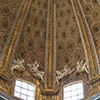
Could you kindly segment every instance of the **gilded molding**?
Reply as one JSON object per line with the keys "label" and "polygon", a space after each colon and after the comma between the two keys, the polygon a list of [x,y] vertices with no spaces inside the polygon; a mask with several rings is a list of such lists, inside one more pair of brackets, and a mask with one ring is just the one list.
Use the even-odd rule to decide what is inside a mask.
{"label": "gilded molding", "polygon": [[[79,0],[75,2],[74,2],[71,0],[71,1],[75,15],[76,15],[77,24],[79,28],[79,32],[81,37],[84,49],[86,58],[86,60],[90,67],[91,77],[90,75],[91,78],[95,76],[97,74],[98,74],[100,73],[96,71],[96,73],[94,67],[97,66],[99,66],[98,61],[98,59],[96,51],[94,47],[93,39],[92,38],[91,33],[88,26],[87,27],[87,22],[84,14],[80,3]],[[92,41],[93,44],[91,44]],[[98,67],[95,68],[98,69]]]}
{"label": "gilded molding", "polygon": [[[8,69],[14,56],[15,51],[19,40],[21,35],[23,26],[27,15],[30,7],[31,5],[32,0],[27,1],[23,0],[20,6],[14,22],[13,26],[12,26],[9,34],[8,39],[6,42],[4,49],[0,58],[0,69],[1,73],[5,73],[8,74],[8,72],[9,74]],[[8,76],[7,74],[6,77]]]}
{"label": "gilded molding", "polygon": [[45,74],[46,72],[45,79],[45,90],[49,92],[51,92],[55,91],[54,86],[55,88],[55,76],[54,78],[55,74],[55,66],[56,68],[55,64],[56,60],[55,62],[55,42],[56,42],[55,38],[54,38],[56,33],[55,33],[54,18],[54,0],[48,0],[48,12],[47,19],[48,17],[47,22],[47,27],[46,42],[46,46],[45,61],[46,61],[45,64],[45,69],[46,67]]}

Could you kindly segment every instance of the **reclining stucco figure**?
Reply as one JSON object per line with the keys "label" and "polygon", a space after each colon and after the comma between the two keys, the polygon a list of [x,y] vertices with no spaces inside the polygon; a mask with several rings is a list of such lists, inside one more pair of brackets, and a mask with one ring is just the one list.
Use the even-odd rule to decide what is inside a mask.
{"label": "reclining stucco figure", "polygon": [[40,67],[38,63],[37,62],[36,60],[35,62],[31,64],[27,64],[30,70],[33,74],[35,76],[39,77],[42,81],[44,84],[44,77],[43,79],[44,73],[43,71],[39,71],[38,67],[39,68]]}
{"label": "reclining stucco figure", "polygon": [[83,62],[83,59],[80,63],[78,60],[76,67],[76,72],[80,73],[85,71],[88,75],[90,72],[89,67],[86,62]]}
{"label": "reclining stucco figure", "polygon": [[26,61],[23,59],[19,59],[15,60],[14,58],[12,65],[11,66],[11,74],[13,74],[13,70],[16,69],[21,69],[21,70],[26,68],[23,66],[23,63]]}
{"label": "reclining stucco figure", "polygon": [[72,68],[70,68],[66,65],[65,64],[63,71],[62,72],[57,70],[56,73],[56,82],[58,86],[59,84],[59,80],[63,78],[65,76],[69,75],[74,71],[70,69]]}

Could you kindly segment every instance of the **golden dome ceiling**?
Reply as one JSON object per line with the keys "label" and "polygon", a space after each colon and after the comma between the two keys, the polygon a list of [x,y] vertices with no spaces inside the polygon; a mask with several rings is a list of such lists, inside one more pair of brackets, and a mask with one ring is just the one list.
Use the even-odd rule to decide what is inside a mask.
{"label": "golden dome ceiling", "polygon": [[[15,41],[16,39],[15,45],[12,43],[9,48],[6,59],[11,54],[11,60],[7,61],[8,66],[11,65],[13,59],[21,59],[25,59],[25,63],[34,63],[36,60],[40,66],[40,71],[45,71],[46,49],[48,25],[50,25],[55,24],[54,28],[54,32],[56,30],[55,40],[56,42],[55,48],[56,52],[54,52],[56,55],[56,62],[55,66],[56,70],[62,70],[65,65],[68,65],[71,69],[75,67],[77,62],[83,60],[87,61],[87,59],[91,67],[91,70],[94,70],[92,77],[96,75],[97,68],[94,66],[98,66],[98,62],[100,62],[100,5],[99,0],[55,0],[56,4],[56,8],[54,12],[55,18],[53,23],[50,19],[52,24],[48,23],[48,18],[50,17],[48,13],[48,7],[50,6],[48,0],[30,0],[29,5],[28,5],[27,1],[23,0],[0,0],[0,55],[1,59],[3,59],[3,55],[11,41]],[[19,74],[20,76],[28,79],[30,77],[29,73],[25,72]],[[27,7],[27,5],[30,6],[29,7],[27,11],[26,8],[21,8],[22,7]],[[5,59],[4,61],[0,66],[5,63]],[[20,32],[20,35],[15,35]],[[12,53],[8,53],[12,51],[14,54]],[[21,9],[22,9],[23,12],[21,12]],[[6,64],[3,66],[7,66]],[[34,81],[32,80],[30,79],[30,81]],[[23,14],[26,13],[28,14]],[[22,29],[19,28],[21,27]],[[13,33],[15,34],[10,34]],[[5,55],[6,57],[6,52]]]}

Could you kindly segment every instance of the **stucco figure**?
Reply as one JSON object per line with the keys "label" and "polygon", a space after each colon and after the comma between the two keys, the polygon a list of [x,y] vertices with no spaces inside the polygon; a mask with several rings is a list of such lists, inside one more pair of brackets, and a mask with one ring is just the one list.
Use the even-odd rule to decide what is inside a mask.
{"label": "stucco figure", "polygon": [[13,70],[18,68],[19,69],[25,69],[25,66],[24,68],[23,63],[26,61],[23,59],[19,59],[15,60],[14,58],[12,65],[11,66],[11,72],[13,75]]}
{"label": "stucco figure", "polygon": [[30,70],[33,74],[35,76],[39,77],[42,81],[44,84],[44,77],[43,79],[44,73],[43,71],[39,71],[38,67],[39,68],[40,67],[38,63],[37,62],[36,60],[35,62],[31,64],[27,64],[30,69]]}
{"label": "stucco figure", "polygon": [[86,62],[83,62],[83,59],[80,63],[78,60],[76,67],[76,72],[81,73],[79,72],[84,72],[84,71],[89,74],[90,72],[89,67]]}

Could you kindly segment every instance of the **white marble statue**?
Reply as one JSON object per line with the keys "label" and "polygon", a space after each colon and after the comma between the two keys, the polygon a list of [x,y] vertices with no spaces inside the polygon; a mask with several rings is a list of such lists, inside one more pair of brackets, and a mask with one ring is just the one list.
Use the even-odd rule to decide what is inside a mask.
{"label": "white marble statue", "polygon": [[78,60],[76,67],[76,72],[81,73],[79,72],[84,72],[84,71],[89,74],[90,72],[89,67],[86,62],[83,62],[83,59],[80,63]]}
{"label": "white marble statue", "polygon": [[44,73],[43,71],[39,71],[38,67],[39,68],[40,67],[38,63],[37,62],[36,60],[35,62],[31,64],[27,64],[30,70],[34,75],[35,76],[39,77],[42,81],[44,84],[44,77],[43,79]]}
{"label": "white marble statue", "polygon": [[57,84],[59,84],[59,80],[63,78],[63,77],[68,75],[72,73],[73,71],[66,65],[65,64],[63,71],[62,72],[57,70],[56,73],[56,80]]}
{"label": "white marble statue", "polygon": [[21,69],[25,69],[25,67],[23,65],[24,61],[25,63],[24,59],[19,60],[21,59],[14,60],[16,59],[14,59],[12,64],[11,67],[11,72],[13,75],[13,70],[18,68]]}

